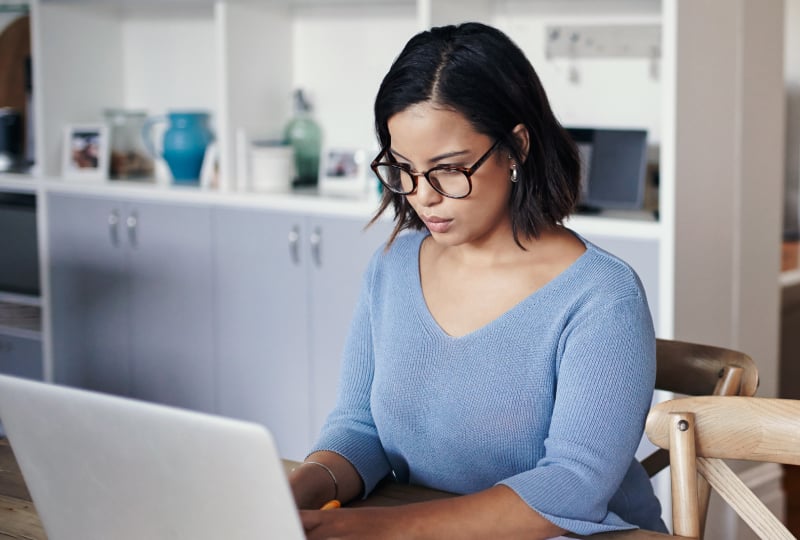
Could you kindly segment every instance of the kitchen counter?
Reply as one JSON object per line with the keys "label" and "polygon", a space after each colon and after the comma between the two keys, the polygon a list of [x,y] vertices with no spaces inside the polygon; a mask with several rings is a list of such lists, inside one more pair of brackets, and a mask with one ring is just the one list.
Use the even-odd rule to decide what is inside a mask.
{"label": "kitchen counter", "polygon": [[[316,214],[364,218],[365,222],[373,216],[379,204],[377,194],[371,198],[340,197],[320,194],[315,188],[295,190],[288,193],[266,193],[235,191],[226,192],[215,189],[148,182],[67,180],[56,178],[40,178],[22,175],[0,174],[0,191],[8,191],[34,193],[57,192],[96,196],[104,196],[176,203],[218,205],[248,208],[259,208]],[[661,236],[663,224],[653,218],[652,213],[635,211],[625,212],[618,211],[594,215],[573,215],[564,223],[581,234],[595,234],[623,238],[658,240]],[[390,209],[380,218],[387,221],[392,219],[393,213]]]}
{"label": "kitchen counter", "polygon": [[343,197],[323,196],[315,189],[296,190],[286,193],[228,192],[192,186],[129,181],[98,181],[51,179],[43,179],[20,175],[0,175],[0,190],[33,193],[51,192],[68,193],[72,192],[84,195],[109,196],[176,203],[220,205],[247,207],[257,207],[290,211],[370,218],[379,205],[377,197],[360,199]]}

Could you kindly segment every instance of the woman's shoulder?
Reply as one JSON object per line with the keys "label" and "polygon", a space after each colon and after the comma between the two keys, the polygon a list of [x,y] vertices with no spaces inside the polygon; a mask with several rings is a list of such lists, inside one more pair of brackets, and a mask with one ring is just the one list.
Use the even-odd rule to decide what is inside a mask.
{"label": "woman's shoulder", "polygon": [[410,258],[418,258],[421,242],[430,234],[426,231],[410,231],[399,234],[387,248],[387,243],[383,243],[375,252],[374,257],[378,263],[385,263],[399,260],[404,261]]}
{"label": "woman's shoulder", "polygon": [[620,298],[634,296],[644,296],[643,286],[639,277],[635,271],[627,262],[584,238],[580,237],[587,249],[580,259],[580,281],[596,291],[603,291],[607,301],[611,301],[615,298]]}
{"label": "woman's shoulder", "polygon": [[408,268],[408,264],[417,264],[420,246],[424,238],[428,236],[427,231],[410,231],[399,234],[387,248],[388,241],[381,244],[374,252],[368,267],[368,273],[373,274],[381,274],[392,271],[395,267]]}

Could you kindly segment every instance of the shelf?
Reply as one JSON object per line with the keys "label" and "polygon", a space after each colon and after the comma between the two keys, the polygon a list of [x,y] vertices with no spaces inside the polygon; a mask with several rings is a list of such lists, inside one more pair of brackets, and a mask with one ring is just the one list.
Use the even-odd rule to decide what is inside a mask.
{"label": "shelf", "polygon": [[613,217],[601,216],[573,215],[565,221],[565,225],[581,234],[589,233],[598,235],[629,238],[659,240],[664,232],[660,222],[651,218],[644,219],[645,213],[631,213],[629,217],[621,217],[618,213]]}
{"label": "shelf", "polygon": [[8,192],[27,193],[33,193],[36,191],[38,184],[37,178],[31,175],[21,174],[14,174],[2,173],[0,176],[0,190]]}
{"label": "shelf", "polygon": [[13,303],[5,301],[0,301],[0,335],[5,335],[9,336],[35,340],[41,340],[41,307],[33,305]]}
{"label": "shelf", "polygon": [[[21,186],[27,187],[32,191],[37,190],[105,197],[117,197],[179,203],[250,207],[261,207],[269,209],[370,218],[380,202],[375,198],[351,198],[320,195],[316,189],[297,190],[287,193],[262,193],[243,191],[226,192],[189,186],[126,181],[67,181],[56,179],[25,181],[12,181],[0,176],[0,191]],[[598,215],[575,214],[565,221],[565,225],[577,231],[619,237],[658,239],[662,236],[662,224],[654,219],[651,212],[639,211],[607,211]],[[390,211],[385,213],[388,219]]]}
{"label": "shelf", "polygon": [[40,296],[22,294],[0,291],[0,304],[14,304],[23,306],[40,307],[42,306],[42,301]]}

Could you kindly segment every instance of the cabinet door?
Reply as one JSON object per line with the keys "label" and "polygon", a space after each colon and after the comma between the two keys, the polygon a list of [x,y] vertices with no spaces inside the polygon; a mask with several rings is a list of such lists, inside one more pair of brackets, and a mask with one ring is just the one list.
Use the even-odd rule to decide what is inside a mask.
{"label": "cabinet door", "polygon": [[381,221],[364,231],[366,220],[362,218],[326,217],[310,219],[310,237],[312,241],[310,322],[313,332],[310,342],[311,352],[311,388],[312,426],[315,437],[335,403],[340,371],[342,352],[361,285],[364,271],[373,253],[387,240],[392,228],[392,223]]}
{"label": "cabinet door", "polygon": [[215,283],[217,320],[219,401],[221,414],[258,422],[268,427],[275,436],[281,455],[287,458],[302,459],[310,447],[309,376],[308,358],[307,253],[301,244],[304,240],[302,215],[270,211],[217,208],[214,212]]}
{"label": "cabinet door", "polygon": [[130,331],[129,345],[131,351],[132,395],[141,399],[208,412],[215,412],[213,294],[211,242],[211,208],[174,204],[131,202],[125,217],[125,241],[129,251]]}
{"label": "cabinet door", "polygon": [[43,379],[42,353],[40,340],[0,334],[0,373],[39,380]]}
{"label": "cabinet door", "polygon": [[54,360],[54,378],[56,382],[122,395],[128,395],[130,378],[128,328],[128,296],[127,253],[123,242],[121,220],[127,205],[106,199],[52,193],[47,195],[47,227],[50,271],[50,304],[52,327],[52,348]]}

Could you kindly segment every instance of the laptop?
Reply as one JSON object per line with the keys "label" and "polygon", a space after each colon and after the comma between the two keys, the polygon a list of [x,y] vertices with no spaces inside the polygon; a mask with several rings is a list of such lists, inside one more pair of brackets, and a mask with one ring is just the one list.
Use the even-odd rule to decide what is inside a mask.
{"label": "laptop", "polygon": [[271,434],[261,425],[119,397],[0,375],[0,417],[49,540],[149,540],[254,539],[301,540],[305,538],[281,461]]}

